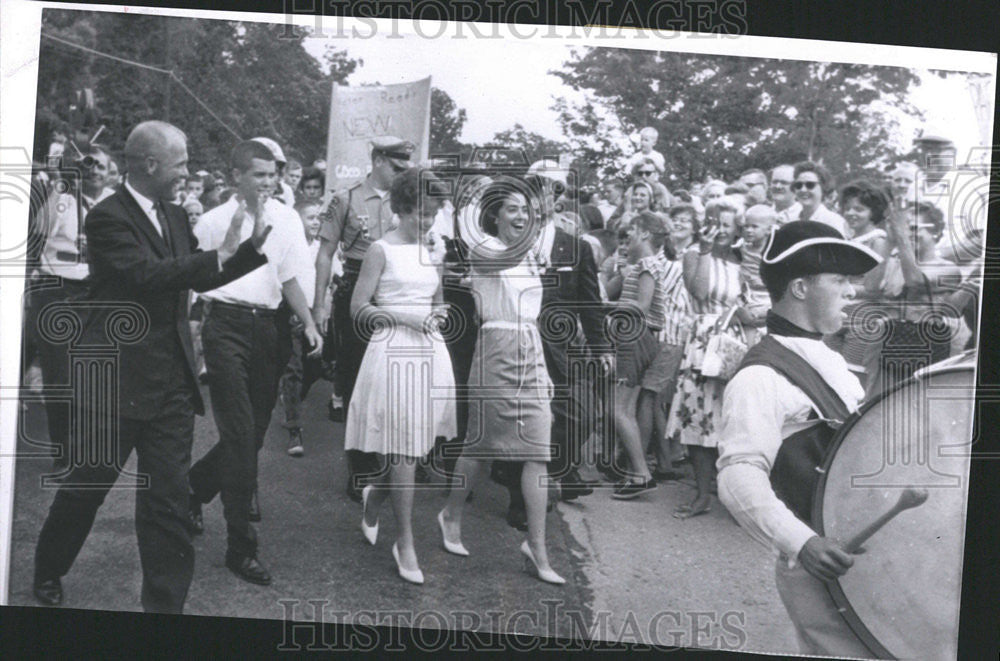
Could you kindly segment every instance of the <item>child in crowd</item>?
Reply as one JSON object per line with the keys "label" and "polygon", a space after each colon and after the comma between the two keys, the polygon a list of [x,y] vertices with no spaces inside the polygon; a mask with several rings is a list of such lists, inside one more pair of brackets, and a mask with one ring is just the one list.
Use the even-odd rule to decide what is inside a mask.
{"label": "child in crowd", "polygon": [[665,173],[665,159],[662,153],[655,150],[654,147],[658,139],[658,131],[652,127],[644,127],[640,132],[640,149],[631,156],[627,162],[626,171],[631,173],[645,162],[646,159],[650,159],[654,165],[659,174]]}
{"label": "child in crowd", "polygon": [[764,326],[767,313],[771,306],[770,296],[760,276],[761,254],[771,232],[771,228],[777,221],[777,212],[769,205],[759,204],[751,207],[746,213],[742,234],[743,242],[741,248],[740,279],[743,289],[744,304],[737,312],[737,318],[743,323],[749,344],[755,343],[758,330]]}
{"label": "child in crowd", "polygon": [[193,174],[188,177],[185,186],[185,201],[190,200],[194,200],[199,201],[205,189],[203,180],[201,176],[197,174]]}
{"label": "child in crowd", "polygon": [[[289,433],[287,452],[290,456],[301,457],[304,453],[301,435],[301,421],[302,403],[313,384],[324,375],[321,359],[307,357],[307,341],[304,334],[304,324],[297,316],[292,315],[290,320],[292,332],[292,353],[280,383],[280,395],[284,410],[285,420],[284,425]],[[320,226],[321,200],[305,198],[298,201],[294,206],[302,222],[311,257],[314,261],[320,245],[316,239]]]}
{"label": "child in crowd", "polygon": [[184,202],[183,207],[188,217],[188,219],[192,228],[196,225],[204,210],[203,206],[197,197],[191,196],[190,195]]}

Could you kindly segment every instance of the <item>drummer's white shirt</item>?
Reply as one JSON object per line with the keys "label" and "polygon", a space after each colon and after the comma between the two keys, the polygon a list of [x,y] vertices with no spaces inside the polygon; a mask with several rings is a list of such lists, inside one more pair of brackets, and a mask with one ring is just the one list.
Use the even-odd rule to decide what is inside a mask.
{"label": "drummer's white shirt", "polygon": [[[728,384],[724,394],[718,458],[718,496],[741,526],[756,540],[783,553],[794,561],[805,542],[817,533],[795,516],[775,494],[769,479],[770,471],[784,438],[818,423],[820,418],[809,419],[811,414],[822,415],[807,395],[772,368],[755,364],[739,371]],[[773,335],[773,338],[809,362],[840,396],[851,412],[855,412],[865,393],[860,383],[849,370],[843,357],[818,340]]]}

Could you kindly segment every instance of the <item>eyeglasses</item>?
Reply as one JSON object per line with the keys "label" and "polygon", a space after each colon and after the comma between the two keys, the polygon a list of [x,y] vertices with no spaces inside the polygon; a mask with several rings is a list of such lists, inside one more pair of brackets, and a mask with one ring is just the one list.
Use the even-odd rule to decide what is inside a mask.
{"label": "eyeglasses", "polygon": [[642,176],[646,176],[651,175],[655,173],[655,170],[641,170],[637,172]]}
{"label": "eyeglasses", "polygon": [[819,186],[819,182],[811,181],[797,181],[792,184],[792,189],[798,191],[804,188],[811,191]]}

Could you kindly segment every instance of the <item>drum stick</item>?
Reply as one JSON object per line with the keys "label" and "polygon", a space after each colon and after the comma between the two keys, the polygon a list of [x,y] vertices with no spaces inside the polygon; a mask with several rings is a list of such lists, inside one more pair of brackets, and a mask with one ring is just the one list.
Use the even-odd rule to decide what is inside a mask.
{"label": "drum stick", "polygon": [[872,536],[892,519],[902,511],[922,505],[927,499],[930,493],[925,489],[907,488],[900,495],[894,506],[844,544],[844,550],[849,553],[854,553]]}

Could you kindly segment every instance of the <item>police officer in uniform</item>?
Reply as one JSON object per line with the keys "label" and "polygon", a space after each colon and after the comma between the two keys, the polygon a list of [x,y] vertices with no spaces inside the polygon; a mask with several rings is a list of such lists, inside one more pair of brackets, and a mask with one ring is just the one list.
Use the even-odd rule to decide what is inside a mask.
{"label": "police officer in uniform", "polygon": [[[336,291],[332,306],[334,340],[338,348],[334,382],[347,410],[359,368],[366,349],[366,343],[355,331],[350,312],[350,302],[363,258],[371,243],[393,228],[393,217],[389,201],[389,189],[393,176],[411,166],[410,157],[416,147],[413,143],[391,136],[373,138],[371,154],[371,171],[365,178],[335,193],[323,213],[319,237],[321,243],[316,263],[316,294],[313,314],[317,327],[324,328],[332,312],[325,304],[325,288],[330,279],[332,261],[337,248],[341,248],[344,261],[343,279]],[[348,450],[349,478],[346,491],[352,499],[359,502],[361,483],[354,477],[379,471],[375,455]]]}

